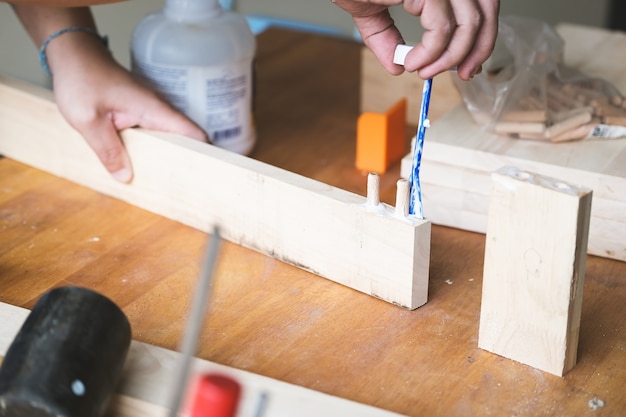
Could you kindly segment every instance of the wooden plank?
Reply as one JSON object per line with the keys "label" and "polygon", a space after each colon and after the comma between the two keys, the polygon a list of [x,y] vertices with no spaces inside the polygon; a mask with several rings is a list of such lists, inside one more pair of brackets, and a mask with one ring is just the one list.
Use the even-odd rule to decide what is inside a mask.
{"label": "wooden plank", "polygon": [[587,243],[592,194],[590,190],[513,167],[505,167],[493,173],[486,243],[478,346],[481,348],[559,376],[570,370],[576,364],[586,260],[585,252]]}
{"label": "wooden plank", "polygon": [[[323,415],[331,417],[353,415],[368,417],[399,417],[399,414],[336,397],[252,373],[236,369],[204,360],[196,359],[193,364],[193,373],[208,372],[217,372],[229,375],[242,384],[242,396],[238,416],[253,416],[262,393],[268,396],[264,416],[268,417],[291,416],[313,417]],[[139,342],[132,341],[119,386],[106,415],[112,417],[164,416],[170,394],[172,379],[180,354],[176,352]],[[4,356],[9,346],[30,311],[0,302],[0,357]]]}
{"label": "wooden plank", "polygon": [[121,184],[111,179],[83,140],[61,117],[48,91],[13,80],[0,78],[0,153],[12,158],[204,231],[210,231],[216,223],[227,240],[251,248],[339,283],[406,308],[415,309],[427,301],[430,242],[430,222],[412,217],[397,216],[393,208],[385,204],[370,208],[363,197],[215,147],[175,135],[130,129],[122,133],[134,168],[135,177],[131,185]]}

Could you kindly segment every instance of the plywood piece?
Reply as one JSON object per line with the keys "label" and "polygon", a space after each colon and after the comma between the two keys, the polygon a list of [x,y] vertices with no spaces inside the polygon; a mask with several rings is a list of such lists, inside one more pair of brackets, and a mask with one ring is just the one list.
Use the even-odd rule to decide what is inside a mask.
{"label": "plywood piece", "polygon": [[[197,358],[193,363],[193,373],[216,372],[229,375],[242,384],[242,396],[238,416],[253,416],[261,395],[267,395],[264,417],[285,417],[289,416],[310,417],[324,416],[337,417],[350,415],[368,417],[401,417],[398,414],[297,386],[259,375],[203,360]],[[118,417],[165,416],[170,396],[172,377],[178,364],[180,353],[134,341],[131,345],[117,392],[110,405],[106,417]],[[0,358],[5,355],[11,342],[29,313],[29,310],[0,302]]]}
{"label": "plywood piece", "polygon": [[492,184],[486,242],[480,322],[478,344],[480,348],[560,376],[572,368],[576,362],[585,271],[586,250],[592,195],[591,190],[516,168],[505,167],[492,174]]}
{"label": "plywood piece", "polygon": [[48,91],[14,80],[0,77],[0,154],[81,184],[148,210],[207,232],[218,224],[225,239],[256,250],[362,292],[410,309],[423,305],[427,299],[430,244],[430,221],[396,216],[392,207],[382,204],[374,210],[365,205],[366,198],[213,146],[175,135],[130,129],[122,133],[136,175],[131,185],[118,183],[106,172],[84,140],[62,118]]}

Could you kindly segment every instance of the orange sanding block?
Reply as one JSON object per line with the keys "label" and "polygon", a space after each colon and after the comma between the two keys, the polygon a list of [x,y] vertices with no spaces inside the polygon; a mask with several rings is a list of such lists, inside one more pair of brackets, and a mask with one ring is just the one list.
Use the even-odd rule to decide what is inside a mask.
{"label": "orange sanding block", "polygon": [[370,172],[385,173],[389,166],[401,159],[407,153],[406,124],[407,101],[404,97],[383,114],[370,112],[361,114],[357,123],[356,167],[361,170]]}

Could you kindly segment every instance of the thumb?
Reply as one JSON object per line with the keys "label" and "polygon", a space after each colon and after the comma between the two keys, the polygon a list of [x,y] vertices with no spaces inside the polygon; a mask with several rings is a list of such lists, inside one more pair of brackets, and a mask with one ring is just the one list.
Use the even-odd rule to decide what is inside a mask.
{"label": "thumb", "polygon": [[79,130],[89,145],[94,151],[99,159],[107,170],[117,180],[124,183],[130,183],[133,177],[133,173],[131,163],[118,131],[114,127],[113,123],[105,118],[101,118],[98,122]]}
{"label": "thumb", "polygon": [[387,10],[376,15],[361,17],[353,17],[355,25],[361,34],[365,44],[374,54],[378,60],[388,72],[394,75],[399,75],[404,71],[404,67],[394,63],[393,59],[396,45],[405,43],[397,27],[396,27]]}

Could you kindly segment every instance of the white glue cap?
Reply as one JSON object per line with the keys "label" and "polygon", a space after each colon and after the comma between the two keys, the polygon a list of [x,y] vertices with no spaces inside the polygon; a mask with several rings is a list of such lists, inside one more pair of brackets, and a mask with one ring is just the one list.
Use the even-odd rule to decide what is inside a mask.
{"label": "white glue cap", "polygon": [[217,14],[222,10],[218,0],[166,0],[164,10],[165,14],[171,18],[176,20],[181,19],[185,20],[189,19],[196,20],[200,20],[211,17]]}
{"label": "white glue cap", "polygon": [[[393,62],[399,65],[404,65],[407,54],[415,47],[413,46],[402,44],[396,46],[394,53]],[[458,71],[456,66],[449,69],[451,71]]]}
{"label": "white glue cap", "polygon": [[406,56],[409,52],[409,51],[413,49],[413,46],[402,44],[398,45],[397,44],[394,54],[393,62],[396,64],[400,65],[404,65],[405,60]]}

